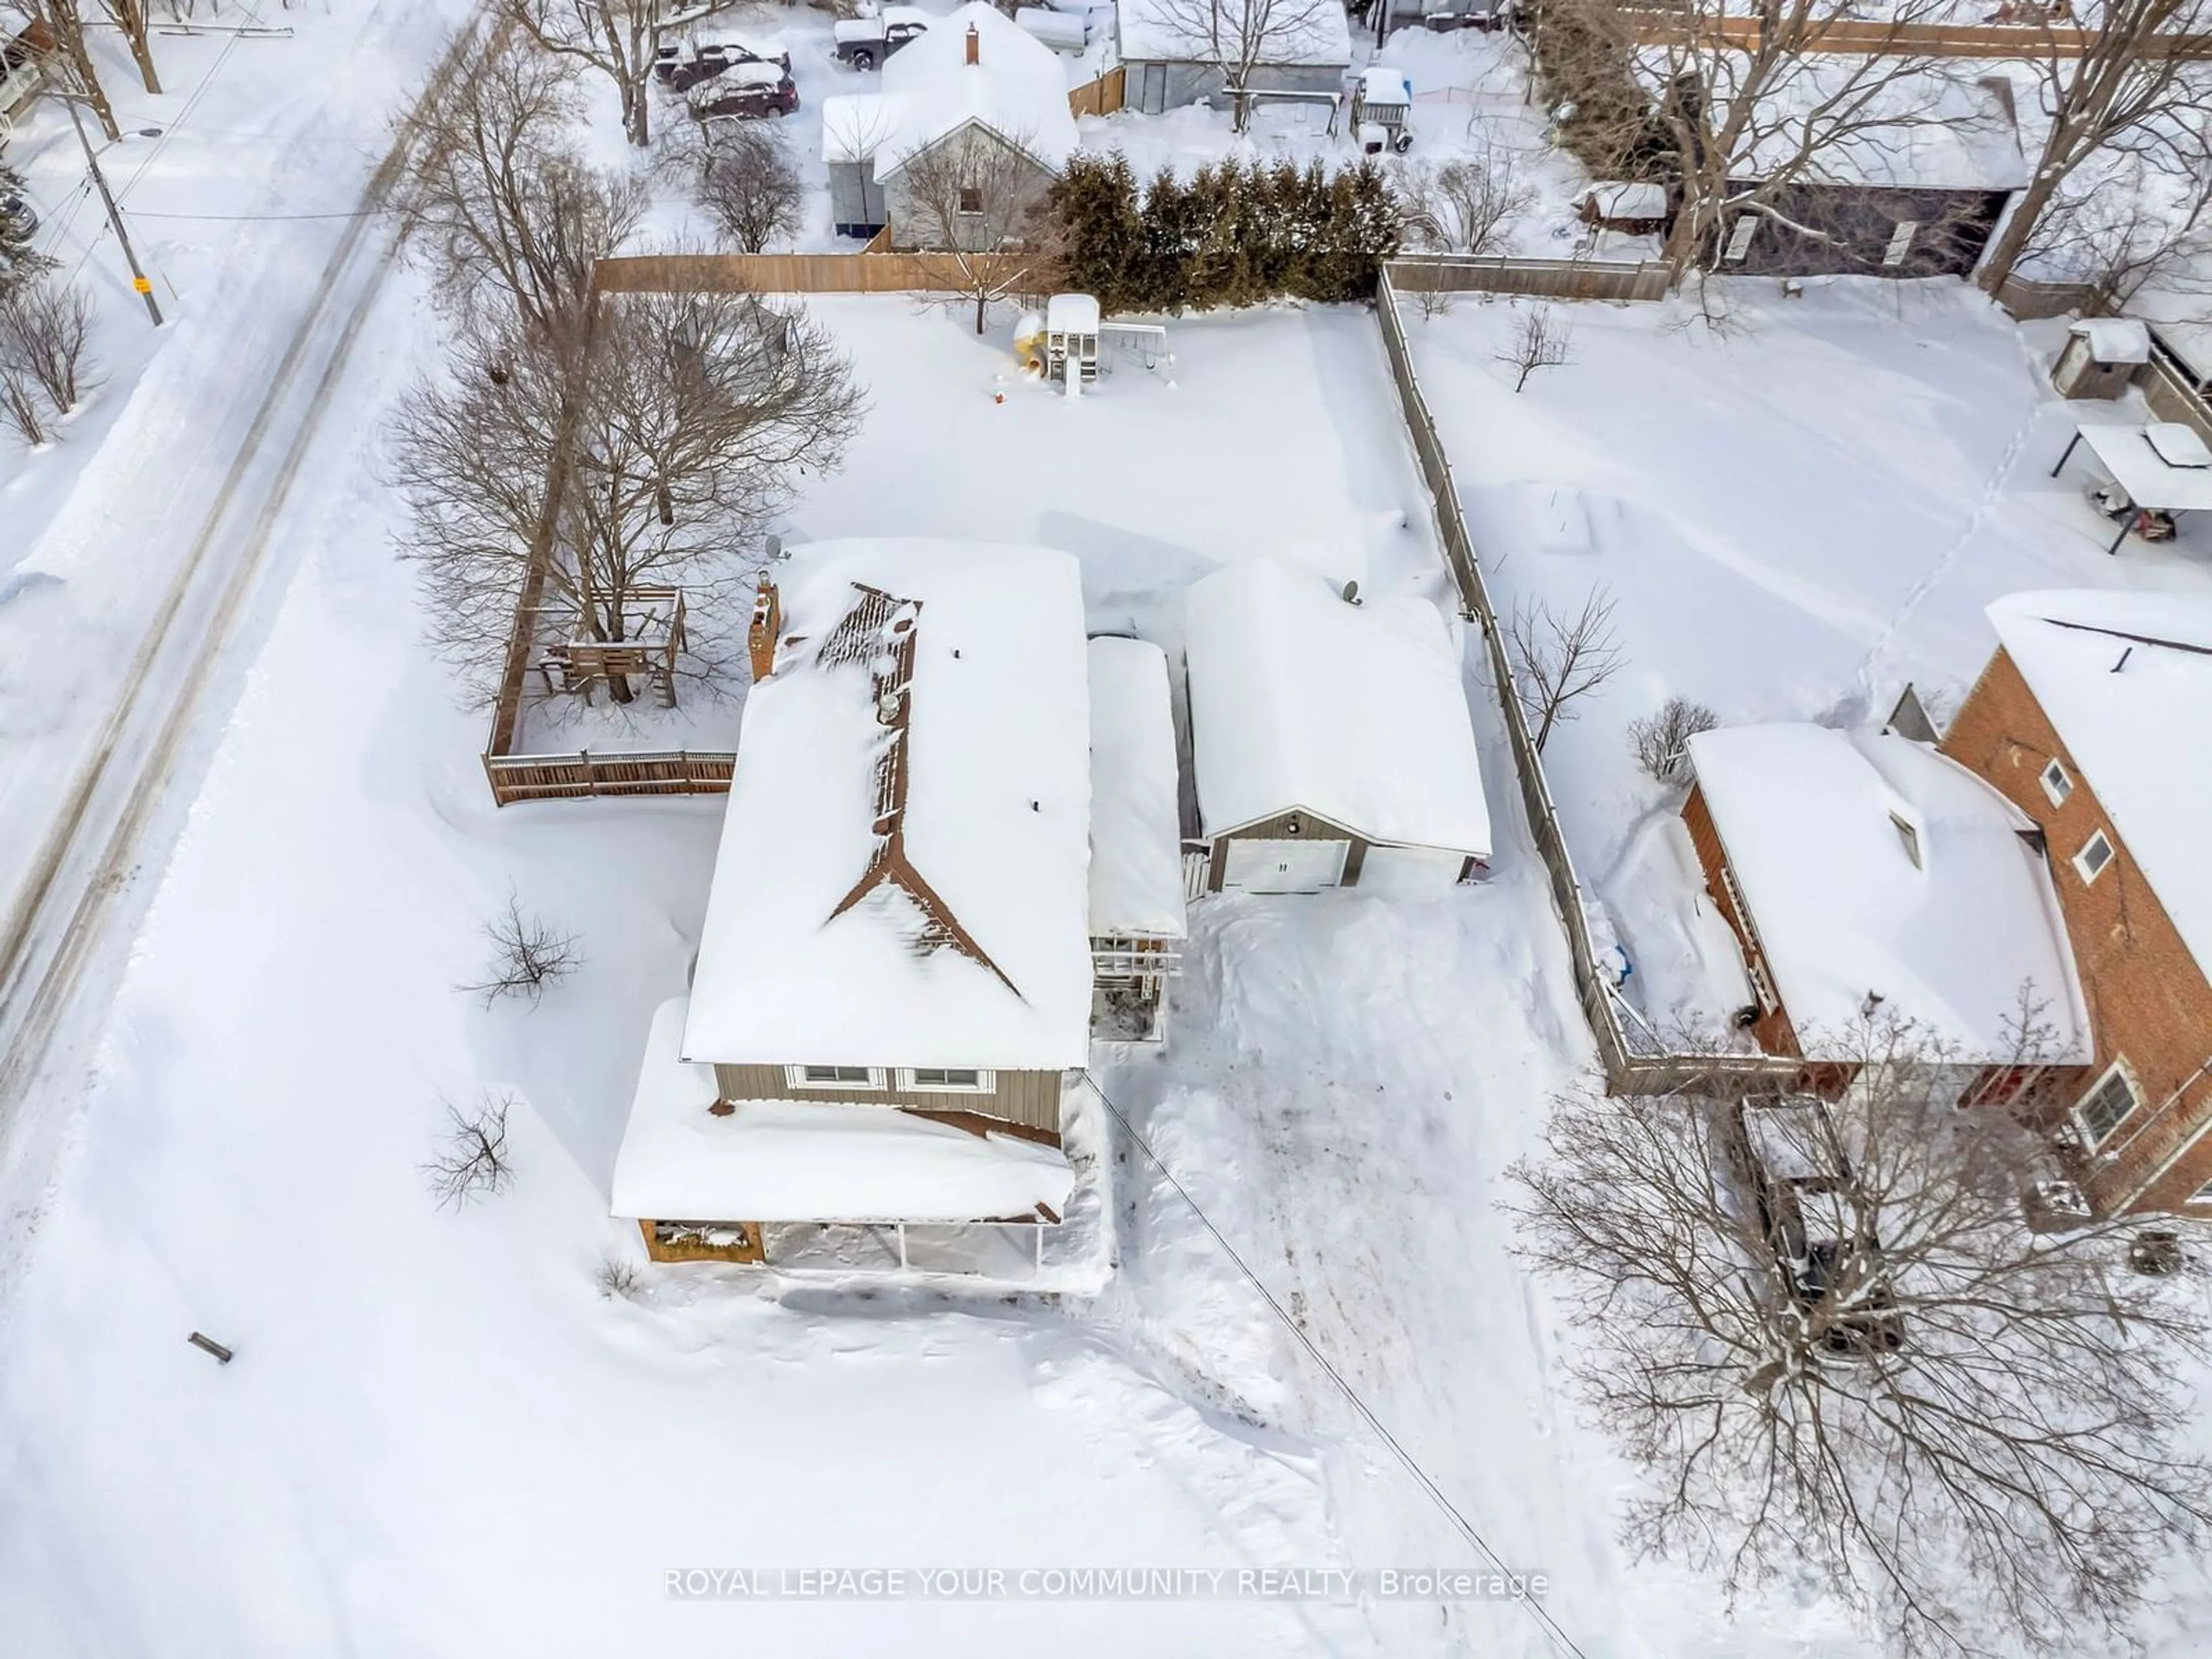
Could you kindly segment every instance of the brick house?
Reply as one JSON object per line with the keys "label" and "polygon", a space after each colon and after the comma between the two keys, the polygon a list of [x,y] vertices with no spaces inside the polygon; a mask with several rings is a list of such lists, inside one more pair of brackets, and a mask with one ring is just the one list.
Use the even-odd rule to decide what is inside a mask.
{"label": "brick house", "polygon": [[1943,738],[1942,750],[1986,779],[2038,825],[2045,842],[2088,1009],[2095,1049],[2069,1115],[2081,1182],[2100,1212],[2212,1210],[2212,864],[2204,838],[2212,811],[2212,599],[2160,593],[2060,592],[2013,594],[1988,608],[2000,644]]}
{"label": "brick house", "polygon": [[1682,814],[1712,899],[1736,936],[1754,999],[1741,1017],[1766,1053],[1811,1060],[1807,1082],[1826,1091],[1850,1082],[1839,1059],[1860,1052],[1858,1029],[1875,1014],[1908,1018],[1942,1050],[1966,1099],[2012,1081],[2022,1047],[2022,994],[2042,1006],[2037,1022],[2050,1028],[2045,1061],[2086,1061],[2089,1030],[2057,897],[2030,820],[1966,767],[1905,736],[1783,723],[1724,728],[1691,738],[1688,755],[1696,778]]}

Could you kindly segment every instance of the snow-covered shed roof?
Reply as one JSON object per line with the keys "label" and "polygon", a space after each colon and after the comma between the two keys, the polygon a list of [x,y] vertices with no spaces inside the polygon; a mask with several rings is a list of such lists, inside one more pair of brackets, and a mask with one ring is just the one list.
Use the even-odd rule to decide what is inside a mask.
{"label": "snow-covered shed roof", "polygon": [[[1066,72],[1059,56],[991,5],[972,0],[919,35],[884,62],[881,93],[831,97],[823,105],[823,151],[827,162],[856,162],[873,156],[878,178],[889,176],[917,154],[972,123],[988,128],[1050,168],[1059,169],[1076,148],[1077,131],[1068,100]],[[966,62],[969,32],[976,35],[976,63]]]}
{"label": "snow-covered shed roof", "polygon": [[[1247,8],[1265,6],[1269,0],[1218,0],[1218,13],[1213,0],[1119,0],[1116,15],[1122,61],[1213,64],[1236,59],[1247,15]],[[1349,23],[1344,8],[1331,1],[1311,8],[1285,9],[1278,15],[1283,21],[1258,18],[1266,33],[1255,67],[1349,67],[1351,58]]]}
{"label": "snow-covered shed roof", "polygon": [[1099,302],[1094,295],[1081,293],[1067,292],[1051,295],[1048,299],[1045,325],[1048,332],[1079,335],[1096,334],[1099,331],[1101,315]]}
{"label": "snow-covered shed roof", "polygon": [[1666,185],[1656,181],[1601,181],[1591,185],[1589,194],[1595,201],[1596,211],[1601,216],[1611,219],[1658,219],[1666,216],[1668,204]]}
{"label": "snow-covered shed roof", "polygon": [[1177,756],[1166,656],[1158,645],[1130,638],[1099,637],[1089,642],[1091,765],[1090,926],[1093,936],[1184,937],[1187,926],[1182,872]]}
{"label": "snow-covered shed roof", "polygon": [[2148,322],[2161,342],[2181,360],[2187,370],[2200,380],[2212,380],[2212,275],[2191,271],[2173,279],[2154,278],[2142,286],[2127,303],[2128,313]]}
{"label": "snow-covered shed roof", "polygon": [[983,1135],[880,1105],[811,1101],[744,1101],[726,1117],[710,1114],[718,1088],[713,1069],[681,1057],[689,1002],[680,998],[664,1003],[654,1013],[629,1120],[613,1170],[611,1213],[621,1218],[684,1221],[965,1221],[1032,1216],[1039,1203],[1064,1214],[1073,1173],[1058,1149],[1004,1135]]}
{"label": "snow-covered shed roof", "polygon": [[1692,737],[1689,757],[1778,992],[1808,1055],[1817,1056],[1858,1020],[1871,993],[1887,1012],[1915,1021],[1969,1062],[2007,1060],[2016,1052],[2020,994],[2028,986],[2057,1030],[2055,1060],[2087,1058],[2087,1020],[2056,892],[2045,860],[2023,836],[2035,826],[1991,787],[1947,757],[1902,737],[1787,723],[1725,728]]}
{"label": "snow-covered shed roof", "polygon": [[1363,103],[1369,106],[1410,106],[1413,95],[1410,78],[1404,70],[1394,65],[1370,65],[1361,72],[1360,92]]}
{"label": "snow-covered shed roof", "polygon": [[2094,360],[2103,365],[2141,364],[2148,362],[2150,344],[2148,327],[2142,321],[2128,318],[2100,317],[2080,319],[2070,325],[2069,333],[2083,337]]}
{"label": "snow-covered shed roof", "polygon": [[698,1062],[1065,1068],[1085,1062],[1091,985],[1088,935],[1089,725],[1079,573],[1072,556],[1044,549],[894,538],[799,546],[775,572],[783,617],[773,674],[750,690],[696,973],[684,1055]]}
{"label": "snow-covered shed roof", "polygon": [[1347,603],[1325,579],[1264,558],[1231,564],[1193,585],[1186,599],[1186,654],[1199,811],[1208,834],[1218,834],[1298,807],[1373,842],[1454,850],[1487,859],[1491,830],[1457,649],[1443,616],[1427,601],[1405,596]]}
{"label": "snow-covered shed roof", "polygon": [[1741,178],[1759,179],[1794,160],[1809,142],[1814,146],[1799,178],[1832,185],[1873,187],[2007,191],[2024,187],[2029,176],[2012,106],[1999,88],[1941,69],[1902,74],[1870,86],[1856,85],[1860,59],[1811,59],[1769,85],[1733,171]]}
{"label": "snow-covered shed roof", "polygon": [[1999,639],[2200,967],[2212,973],[2212,858],[2207,853],[2207,826],[2212,824],[2212,598],[2200,593],[2076,590],[2018,593],[1999,599],[1987,609]]}

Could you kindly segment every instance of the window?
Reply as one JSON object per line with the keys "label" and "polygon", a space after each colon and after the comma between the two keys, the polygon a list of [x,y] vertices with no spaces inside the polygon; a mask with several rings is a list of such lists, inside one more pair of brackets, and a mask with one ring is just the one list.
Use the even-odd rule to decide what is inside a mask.
{"label": "window", "polygon": [[991,1071],[976,1068],[939,1067],[919,1067],[902,1070],[899,1074],[899,1087],[914,1091],[983,1093],[994,1091],[996,1075]]}
{"label": "window", "polygon": [[2074,785],[2069,775],[2061,762],[2054,757],[2046,765],[2040,775],[2040,783],[2045,796],[2053,806],[2063,805],[2072,793]]}
{"label": "window", "polygon": [[1892,812],[1890,817],[1900,837],[1905,852],[1916,869],[1923,867],[1921,853],[1919,838],[1916,828],[1900,815]]}
{"label": "window", "polygon": [[1759,222],[1752,214],[1745,213],[1738,216],[1732,226],[1723,255],[1723,262],[1727,264],[1741,264],[1747,256],[1751,244]]}
{"label": "window", "polygon": [[2075,1107],[2073,1115],[2089,1148],[2100,1146],[2134,1110],[2138,1102],[2135,1085],[2124,1060],[2117,1060]]}
{"label": "window", "polygon": [[2114,849],[2102,829],[2093,833],[2075,857],[2074,863],[2086,884],[2093,883],[2114,858]]}
{"label": "window", "polygon": [[791,1066],[786,1068],[787,1086],[807,1089],[875,1090],[884,1087],[884,1075],[880,1069],[857,1066],[824,1065]]}
{"label": "window", "polygon": [[980,216],[984,212],[983,194],[981,187],[962,186],[959,191],[958,210],[963,215]]}
{"label": "window", "polygon": [[1881,263],[1884,268],[1894,268],[1902,264],[1910,252],[1917,228],[1917,221],[1904,220],[1897,223],[1887,246]]}

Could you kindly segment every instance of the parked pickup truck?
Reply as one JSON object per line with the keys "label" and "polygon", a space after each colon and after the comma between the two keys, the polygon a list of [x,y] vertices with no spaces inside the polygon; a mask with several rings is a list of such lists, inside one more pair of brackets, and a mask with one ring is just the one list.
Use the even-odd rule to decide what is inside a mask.
{"label": "parked pickup truck", "polygon": [[659,50],[653,68],[654,79],[672,91],[683,94],[699,83],[720,76],[731,68],[745,63],[770,64],[787,75],[792,70],[789,50],[779,42],[753,40],[738,37],[722,37],[710,40],[692,40],[663,45]]}
{"label": "parked pickup truck", "polygon": [[835,26],[835,53],[838,59],[860,70],[872,70],[905,45],[926,31],[932,20],[931,15],[914,6],[896,4],[884,7],[879,15],[841,20]]}

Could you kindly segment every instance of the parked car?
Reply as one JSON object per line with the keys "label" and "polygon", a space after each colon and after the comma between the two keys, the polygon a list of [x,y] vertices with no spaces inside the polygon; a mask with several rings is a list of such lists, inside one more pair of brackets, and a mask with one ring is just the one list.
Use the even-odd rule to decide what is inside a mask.
{"label": "parked car", "polygon": [[720,118],[753,118],[790,115],[800,106],[796,84],[787,72],[768,62],[746,62],[732,65],[726,71],[709,80],[695,84],[685,95],[691,115],[699,121]]}
{"label": "parked car", "polygon": [[835,53],[838,59],[860,70],[872,70],[905,45],[927,30],[932,15],[911,5],[884,6],[879,15],[841,20],[835,26]]}
{"label": "parked car", "polygon": [[656,80],[676,93],[688,92],[691,87],[718,76],[741,63],[770,64],[787,75],[793,67],[788,49],[779,42],[757,40],[738,36],[726,36],[710,40],[691,40],[665,44],[659,48],[653,70]]}
{"label": "parked car", "polygon": [[39,216],[22,193],[11,191],[0,198],[0,239],[13,243],[27,242],[38,231],[40,222]]}
{"label": "parked car", "polygon": [[1815,1095],[1795,1094],[1742,1098],[1736,1103],[1731,1145],[1762,1234],[1794,1301],[1808,1310],[1838,1295],[1852,1297],[1852,1305],[1832,1317],[1821,1340],[1828,1352],[1856,1358],[1903,1346],[1903,1326],[1885,1270],[1871,1203],[1858,1187],[1839,1142],[1827,1103]]}

